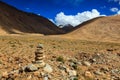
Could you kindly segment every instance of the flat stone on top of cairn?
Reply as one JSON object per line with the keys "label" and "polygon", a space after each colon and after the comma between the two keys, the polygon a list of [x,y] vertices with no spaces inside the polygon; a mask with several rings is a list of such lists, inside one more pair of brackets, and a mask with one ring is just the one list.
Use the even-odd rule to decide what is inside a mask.
{"label": "flat stone on top of cairn", "polygon": [[44,55],[43,44],[38,44],[37,48],[35,52],[35,63],[38,68],[46,66],[45,65],[45,63],[43,59],[44,59]]}
{"label": "flat stone on top of cairn", "polygon": [[42,48],[43,50],[43,44],[38,44],[37,48]]}

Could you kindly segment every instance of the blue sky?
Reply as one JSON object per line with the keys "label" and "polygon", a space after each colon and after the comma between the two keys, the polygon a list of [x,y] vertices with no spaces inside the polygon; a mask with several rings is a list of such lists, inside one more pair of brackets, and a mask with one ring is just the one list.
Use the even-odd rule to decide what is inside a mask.
{"label": "blue sky", "polygon": [[[73,20],[77,19],[78,19],[78,23],[76,24],[73,23],[74,26],[78,24],[80,22],[81,24],[82,20],[84,21],[95,17],[102,15],[106,15],[107,16],[111,15],[120,14],[120,0],[1,0],[19,9],[27,12],[31,12],[45,17],[49,19],[55,23],[59,25],[62,24],[68,24],[72,22]],[[81,20],[75,17],[81,17],[82,14],[82,18],[84,18],[85,15],[85,19],[84,19]],[[72,19],[72,21],[67,21],[67,20],[71,19]],[[64,18],[65,16],[66,20],[64,20],[63,16]],[[62,19],[57,19],[61,17]],[[92,15],[93,17],[89,16]],[[62,20],[63,19],[63,22],[61,22]],[[96,14],[93,13],[95,12]],[[94,16],[95,15],[97,16]]]}

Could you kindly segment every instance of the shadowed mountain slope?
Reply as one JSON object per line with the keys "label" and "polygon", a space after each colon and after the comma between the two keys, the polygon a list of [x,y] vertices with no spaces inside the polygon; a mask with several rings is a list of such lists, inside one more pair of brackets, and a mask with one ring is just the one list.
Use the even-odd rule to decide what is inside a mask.
{"label": "shadowed mountain slope", "polygon": [[41,16],[38,16],[34,14],[30,13],[28,13],[18,10],[15,8],[4,3],[0,1],[0,34],[6,34],[11,33],[9,34],[18,33],[38,33],[47,35],[50,34],[60,34],[65,32],[63,30],[59,28],[50,21],[47,19]]}

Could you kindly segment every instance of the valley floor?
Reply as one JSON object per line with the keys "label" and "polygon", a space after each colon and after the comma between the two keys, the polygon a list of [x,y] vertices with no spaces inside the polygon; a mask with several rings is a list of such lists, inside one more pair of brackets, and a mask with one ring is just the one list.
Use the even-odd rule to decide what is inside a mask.
{"label": "valley floor", "polygon": [[[120,43],[105,42],[91,41],[81,40],[75,39],[71,39],[55,37],[46,36],[32,35],[8,35],[2,36],[1,34],[0,39],[0,79],[4,80],[12,78],[16,80],[120,80]],[[34,53],[36,49],[36,47],[39,43],[44,45],[44,53],[45,57],[44,60],[46,64],[50,65],[53,71],[51,73],[47,72],[45,72],[41,67],[39,70],[31,72],[27,72],[23,70],[23,72],[20,72],[20,68],[32,63],[32,60],[33,62],[35,57]]]}

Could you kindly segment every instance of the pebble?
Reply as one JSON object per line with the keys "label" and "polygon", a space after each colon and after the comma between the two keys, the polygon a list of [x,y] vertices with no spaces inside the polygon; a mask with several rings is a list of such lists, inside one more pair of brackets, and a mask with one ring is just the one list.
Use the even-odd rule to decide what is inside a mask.
{"label": "pebble", "polygon": [[80,62],[80,61],[76,63],[81,66],[83,64]]}
{"label": "pebble", "polygon": [[99,71],[98,71],[93,72],[97,75],[103,75],[103,73]]}
{"label": "pebble", "polygon": [[52,73],[53,69],[52,68],[49,64],[46,64],[44,68],[44,71],[50,73]]}
{"label": "pebble", "polygon": [[70,70],[68,71],[69,73],[68,72],[69,76],[77,76],[77,72],[74,70]]}
{"label": "pebble", "polygon": [[83,61],[83,65],[88,66],[92,66],[90,65],[92,64],[87,61]]}
{"label": "pebble", "polygon": [[19,70],[13,70],[8,73],[10,74],[16,74],[14,73],[19,74]]}
{"label": "pebble", "polygon": [[66,66],[60,64],[58,67],[58,68],[62,70],[66,70]]}
{"label": "pebble", "polygon": [[40,72],[40,74],[42,77],[46,74],[44,72]]}
{"label": "pebble", "polygon": [[100,69],[104,72],[106,71],[109,72],[109,68],[108,67],[104,67]]}
{"label": "pebble", "polygon": [[71,78],[67,80],[78,80],[78,78],[76,77],[69,77]]}
{"label": "pebble", "polygon": [[2,79],[2,74],[0,72],[0,80]]}
{"label": "pebble", "polygon": [[6,71],[2,73],[2,77],[7,78],[8,76],[8,72]]}
{"label": "pebble", "polygon": [[87,71],[85,73],[85,77],[93,78],[93,74],[92,76],[91,72]]}
{"label": "pebble", "polygon": [[120,70],[116,69],[112,69],[114,70],[111,70],[112,75],[113,74],[120,73]]}
{"label": "pebble", "polygon": [[34,74],[34,76],[42,77],[41,76],[39,71],[35,71]]}
{"label": "pebble", "polygon": [[48,73],[48,78],[51,79],[53,77],[49,74]]}
{"label": "pebble", "polygon": [[90,62],[93,63],[97,61],[94,57],[93,59],[90,59]]}
{"label": "pebble", "polygon": [[46,75],[43,80],[48,80],[48,77]]}
{"label": "pebble", "polygon": [[29,80],[33,77],[30,75],[26,78]]}

